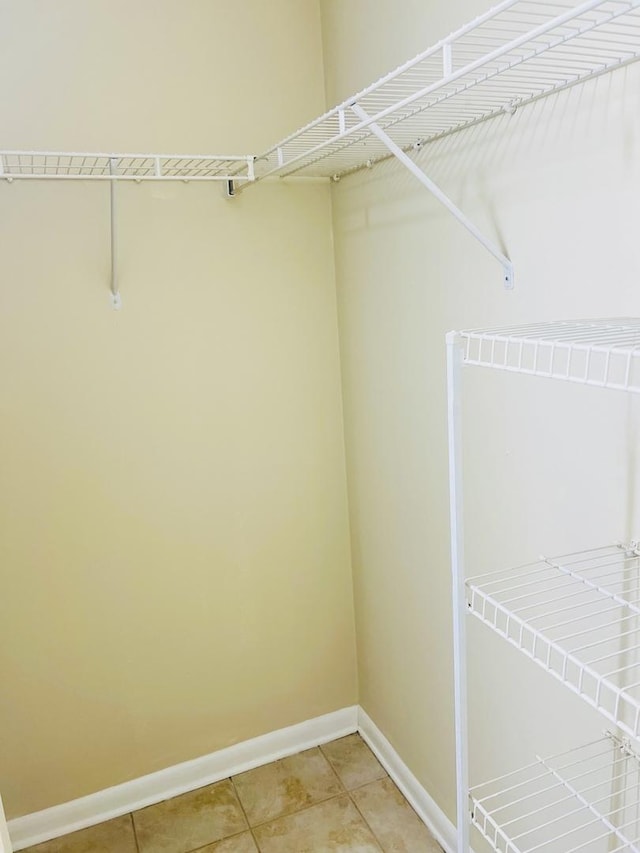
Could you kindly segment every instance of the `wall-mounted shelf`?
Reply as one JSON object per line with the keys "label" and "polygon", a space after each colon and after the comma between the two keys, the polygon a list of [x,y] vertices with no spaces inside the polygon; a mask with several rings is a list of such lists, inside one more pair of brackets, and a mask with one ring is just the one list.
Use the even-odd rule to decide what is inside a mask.
{"label": "wall-mounted shelf", "polygon": [[117,273],[117,206],[115,184],[121,181],[184,181],[224,182],[229,196],[233,195],[236,183],[250,182],[254,180],[254,157],[250,155],[239,156],[94,153],[14,151],[0,151],[0,177],[8,181],[29,179],[46,180],[75,180],[108,181],[110,186],[110,249],[111,265],[110,296],[112,307],[119,310],[122,306]]}
{"label": "wall-mounted shelf", "polygon": [[[285,139],[257,159],[258,174],[340,176],[389,156],[388,146],[375,135],[373,125],[379,126],[404,150],[461,129],[500,113],[509,112],[524,104],[637,59],[640,55],[640,0],[591,0],[577,4],[568,0],[506,0],[413,59]],[[361,114],[353,111],[356,104]]]}
{"label": "wall-mounted shelf", "polygon": [[[387,75],[257,156],[181,155],[11,151],[0,151],[0,176],[18,178],[133,179],[252,180],[254,159],[258,179],[271,174],[336,177],[372,164],[390,154],[387,144],[376,135],[374,126],[387,133],[400,148],[407,150],[501,113],[510,113],[522,105],[640,58],[640,0],[505,0]],[[116,160],[115,174],[110,174],[110,160]]]}
{"label": "wall-mounted shelf", "polygon": [[640,813],[638,807],[638,791],[640,784],[640,761],[629,745],[612,735],[598,741],[547,759],[539,758],[536,763],[473,789],[470,793],[470,805],[473,823],[498,853],[572,853],[579,851],[586,853],[637,853],[640,849]]}
{"label": "wall-mounted shelf", "polygon": [[502,265],[504,286],[511,290],[514,285],[514,268],[504,249],[485,236],[407,153],[436,139],[502,113],[511,113],[522,105],[638,59],[640,55],[640,0],[590,0],[580,3],[563,0],[506,0],[389,74],[272,147],[256,160],[257,175],[340,177],[394,155]]}
{"label": "wall-mounted shelf", "polygon": [[496,115],[515,111],[520,106],[640,58],[640,0],[589,0],[579,3],[569,0],[505,0],[357,94],[278,143],[259,156],[104,154],[65,152],[0,151],[0,179],[28,179],[135,180],[226,181],[228,196],[234,195],[236,187],[269,176],[330,177],[335,179],[394,155],[502,265],[504,287],[514,288],[514,268],[503,248],[484,235],[409,155],[412,149]]}
{"label": "wall-mounted shelf", "polygon": [[170,181],[254,181],[254,156],[136,154],[16,151],[0,151],[0,177],[8,180],[19,179],[69,179],[118,181],[122,180],[145,181],[149,180]]}

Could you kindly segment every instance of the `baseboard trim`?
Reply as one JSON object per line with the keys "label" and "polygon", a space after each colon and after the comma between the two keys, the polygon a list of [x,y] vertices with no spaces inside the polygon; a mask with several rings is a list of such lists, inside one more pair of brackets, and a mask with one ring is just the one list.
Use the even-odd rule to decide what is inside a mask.
{"label": "baseboard trim", "polygon": [[0,853],[12,853],[12,846],[10,838],[3,808],[2,798],[0,796]]}
{"label": "baseboard trim", "polygon": [[267,734],[66,803],[8,821],[9,836],[15,852],[37,844],[85,828],[213,783],[223,779],[358,731],[446,853],[456,853],[456,828],[413,774],[377,726],[361,707],[352,706]]}
{"label": "baseboard trim", "polygon": [[8,828],[14,852],[37,844],[162,801],[256,767],[352,733],[358,730],[358,706],[352,706],[252,739],[193,760],[185,762],[81,798],[9,821]]}
{"label": "baseboard trim", "polygon": [[358,730],[394,782],[431,832],[435,839],[447,853],[455,853],[457,847],[456,828],[403,761],[390,743],[363,709],[358,707]]}

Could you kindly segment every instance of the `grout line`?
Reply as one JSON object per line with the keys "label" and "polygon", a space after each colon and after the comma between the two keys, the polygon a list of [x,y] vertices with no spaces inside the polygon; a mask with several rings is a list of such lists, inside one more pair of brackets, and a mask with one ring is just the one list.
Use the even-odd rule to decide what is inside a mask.
{"label": "grout line", "polygon": [[323,799],[316,801],[291,812],[288,812],[255,824],[254,828],[260,828],[276,821],[286,819],[307,811],[315,807],[329,802],[338,798],[348,796],[348,791],[342,791],[340,792],[329,796]]}
{"label": "grout line", "polygon": [[[321,744],[319,747],[327,761],[328,762],[346,793],[351,794],[352,791],[358,790],[366,786],[375,782],[381,781],[386,778],[390,778],[387,772],[377,759],[366,742],[362,738],[358,731],[356,733],[364,745],[371,753],[378,763],[384,775],[380,777],[369,780],[350,789],[343,781],[334,767],[329,757],[325,755]],[[336,741],[332,741],[328,743],[333,743]]]}
{"label": "grout line", "polygon": [[208,842],[204,845],[186,852],[189,853],[199,853],[199,851],[205,850],[212,845],[216,845],[220,843],[231,839],[238,838],[248,830],[242,830],[241,832],[228,836],[226,836],[215,841]]}
{"label": "grout line", "polygon": [[371,833],[377,845],[382,853],[385,853],[385,850],[381,842],[376,833],[369,823],[356,802],[352,796],[351,797],[351,792],[348,792],[349,798],[354,807],[367,827]]}
{"label": "grout line", "polygon": [[[348,789],[349,793],[355,792],[375,783],[384,781],[388,779],[393,782],[391,778],[383,767],[384,775],[379,777],[368,780],[368,781]],[[403,798],[406,799],[404,796],[403,794]]]}
{"label": "grout line", "polygon": [[[316,801],[291,812],[285,813],[253,825],[250,822],[245,808],[234,780],[232,776],[220,781],[229,781],[233,788],[236,798],[246,822],[246,828],[237,833],[219,839],[215,842],[208,842],[203,846],[193,849],[189,853],[196,853],[205,849],[211,844],[237,837],[249,830],[257,851],[261,853],[261,849],[255,834],[253,830],[271,823],[298,815],[324,803],[340,798],[347,797],[371,833],[376,844],[381,853],[385,853],[384,849],[376,834],[362,813],[351,795],[351,790],[348,789],[330,760],[324,752],[321,744],[317,748],[334,776],[341,790],[337,793]],[[129,813],[131,821],[137,853],[141,853],[133,812]],[[353,789],[355,791],[388,777],[385,770],[385,776],[378,779],[373,779]],[[286,759],[278,759],[265,766],[276,766]]]}
{"label": "grout line", "polygon": [[[338,782],[341,787],[345,793],[348,793],[348,789],[330,760],[322,748],[322,744],[318,747],[323,757],[332,771]],[[329,743],[335,742],[334,740]]]}
{"label": "grout line", "polygon": [[[247,831],[250,831],[257,848],[259,850],[257,842],[252,831],[244,808],[232,777],[228,777],[210,785],[201,786],[204,788],[212,787],[228,780],[231,784],[241,810],[245,819],[247,826],[238,832],[210,841],[196,848],[191,848],[185,853],[197,853],[212,845],[228,839],[238,837]],[[141,853],[140,847],[135,826],[134,813],[129,813],[132,823],[137,853]],[[162,802],[169,802],[183,796],[179,794]],[[154,805],[143,808],[152,808]],[[141,809],[137,811],[145,810]]]}
{"label": "grout line", "polygon": [[[260,853],[260,847],[253,831],[253,828],[250,822],[238,790],[235,783],[233,777],[228,777],[232,785],[241,809],[246,821],[248,829],[251,835],[258,853]],[[277,762],[272,762],[273,764]]]}
{"label": "grout line", "polygon": [[129,814],[131,821],[132,829],[133,831],[134,841],[137,853],[141,853],[139,844],[137,834],[134,817],[133,812],[130,812]]}
{"label": "grout line", "polygon": [[[290,817],[297,814],[304,812],[316,806],[330,801],[348,794],[347,790],[329,761],[322,752],[323,757],[336,777],[341,789],[338,793],[327,796],[293,811],[284,813],[262,821],[252,824],[247,820],[251,829],[261,827],[278,820]],[[295,753],[294,755],[279,759],[267,765],[262,765],[265,767],[273,766],[287,760],[287,758],[292,758],[302,753]],[[312,749],[320,749],[320,746],[310,748]],[[232,781],[235,789],[235,784],[232,777]],[[306,752],[311,750],[304,750],[301,752]],[[241,801],[239,794],[237,798]]]}

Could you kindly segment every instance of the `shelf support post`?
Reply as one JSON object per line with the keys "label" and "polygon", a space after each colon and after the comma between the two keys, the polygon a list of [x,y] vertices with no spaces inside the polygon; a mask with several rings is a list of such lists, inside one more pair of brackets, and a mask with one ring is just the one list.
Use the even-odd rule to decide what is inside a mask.
{"label": "shelf support post", "polygon": [[111,157],[109,161],[109,166],[111,178],[109,182],[110,186],[110,234],[111,256],[111,280],[110,285],[112,306],[115,310],[119,310],[122,306],[122,302],[118,287],[117,278],[117,216],[116,193],[116,158]]}
{"label": "shelf support post", "polygon": [[505,289],[513,289],[514,283],[514,277],[513,264],[495,244],[483,235],[481,231],[475,225],[424,172],[389,136],[377,123],[370,121],[370,117],[359,104],[353,103],[350,108],[363,121],[369,121],[369,129],[388,149],[456,218],[502,265],[504,285]]}
{"label": "shelf support post", "polygon": [[468,739],[466,623],[467,607],[465,588],[463,507],[462,448],[461,415],[461,376],[463,347],[455,331],[447,334],[447,389],[450,522],[453,622],[454,660],[455,740],[456,744],[457,853],[469,853],[469,802]]}

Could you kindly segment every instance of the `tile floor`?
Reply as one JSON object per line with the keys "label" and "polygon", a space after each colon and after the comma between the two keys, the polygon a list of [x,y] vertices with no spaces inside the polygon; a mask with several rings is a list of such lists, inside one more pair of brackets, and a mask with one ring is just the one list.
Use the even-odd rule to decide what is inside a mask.
{"label": "tile floor", "polygon": [[442,853],[441,849],[395,786],[359,735],[355,734],[261,767],[93,827],[29,848],[28,853],[213,853],[390,853]]}

